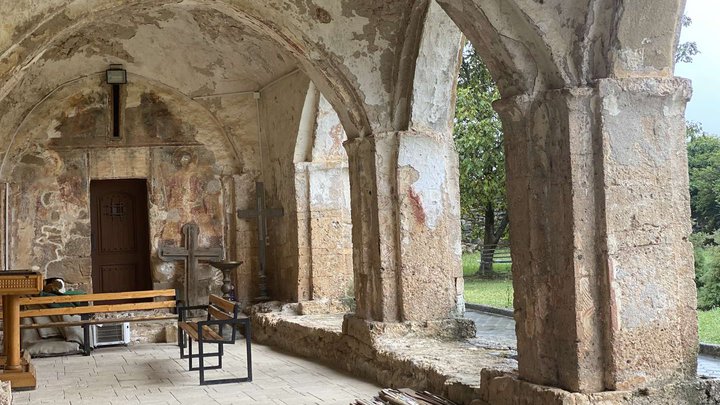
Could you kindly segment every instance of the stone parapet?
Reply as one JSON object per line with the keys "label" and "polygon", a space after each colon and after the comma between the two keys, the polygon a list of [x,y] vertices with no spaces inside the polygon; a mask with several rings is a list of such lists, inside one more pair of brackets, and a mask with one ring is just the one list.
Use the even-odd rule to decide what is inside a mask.
{"label": "stone parapet", "polygon": [[408,387],[420,390],[427,390],[447,397],[458,404],[485,405],[514,405],[518,404],[561,405],[715,405],[720,395],[720,380],[705,380],[694,377],[654,386],[640,386],[631,391],[608,391],[593,393],[576,393],[552,387],[534,384],[522,380],[515,370],[514,351],[485,343],[477,339],[438,339],[424,336],[421,329],[434,330],[433,326],[370,322],[348,315],[300,316],[295,313],[295,305],[282,305],[275,303],[255,306],[252,317],[255,339],[259,342],[345,370],[358,377],[370,379],[386,387]]}
{"label": "stone parapet", "polygon": [[720,394],[720,380],[705,380],[697,378],[674,382],[652,388],[640,387],[632,391],[610,391],[588,394],[574,393],[555,388],[533,384],[519,379],[516,375],[487,369],[482,371],[482,379],[479,398],[472,401],[469,405],[507,405],[520,404],[557,405],[691,405],[713,405],[718,403],[717,399]]}

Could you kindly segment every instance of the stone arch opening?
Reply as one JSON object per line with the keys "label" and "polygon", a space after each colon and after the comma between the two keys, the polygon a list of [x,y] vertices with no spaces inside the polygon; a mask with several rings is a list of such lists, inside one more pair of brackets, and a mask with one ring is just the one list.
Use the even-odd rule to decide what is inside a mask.
{"label": "stone arch opening", "polygon": [[[656,188],[685,194],[686,181],[667,172],[663,181],[649,175],[643,163],[629,161],[623,142],[649,146],[650,162],[673,161],[683,167],[684,157],[668,160],[643,136],[640,121],[661,129],[671,141],[667,147],[684,156],[683,108],[688,94],[686,84],[671,77],[682,3],[668,0],[657,20],[643,14],[643,3],[620,9],[607,2],[555,3],[557,16],[540,3],[520,0],[510,2],[438,1],[483,56],[498,84],[502,97],[496,104],[506,135],[508,197],[513,255],[515,296],[520,378],[579,392],[627,389],[643,384],[657,384],[695,374],[696,319],[678,297],[693,296],[691,267],[686,260],[674,267],[666,282],[658,280],[666,265],[653,259],[625,234],[626,230],[644,239],[657,241],[646,228],[623,225],[621,218],[646,217],[661,204],[632,192],[637,177]],[[648,374],[626,343],[638,337],[644,327],[654,330],[654,339],[666,332],[658,323],[683,332],[666,335],[667,341],[682,342],[675,361],[665,362],[659,352],[644,358],[658,367]],[[648,283],[667,294],[663,305],[675,314],[668,317],[637,302],[626,277],[631,271],[643,280],[631,283]],[[688,254],[685,235],[664,240],[669,250]],[[633,118],[620,112],[641,101],[652,105]],[[663,209],[685,209],[685,198],[669,198]],[[674,228],[673,222],[655,218],[650,221],[666,231]],[[629,196],[624,209],[614,202],[620,195]],[[619,111],[612,107],[617,100],[624,99]],[[633,173],[634,179],[625,179],[622,173]],[[630,314],[645,313],[642,320]],[[633,130],[620,129],[628,124]]]}

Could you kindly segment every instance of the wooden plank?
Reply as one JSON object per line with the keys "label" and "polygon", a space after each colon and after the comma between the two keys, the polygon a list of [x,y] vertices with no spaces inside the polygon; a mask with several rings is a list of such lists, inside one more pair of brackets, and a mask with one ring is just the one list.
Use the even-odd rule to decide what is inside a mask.
{"label": "wooden plank", "polygon": [[114,304],[74,307],[54,308],[32,309],[19,312],[21,318],[37,316],[72,315],[76,315],[94,313],[123,312],[145,310],[172,308],[176,307],[176,301],[161,301],[159,302],[136,303],[124,304]]}
{"label": "wooden plank", "polygon": [[74,295],[54,296],[32,297],[26,297],[20,298],[20,305],[40,305],[45,304],[68,303],[84,302],[105,301],[149,298],[168,297],[175,297],[176,292],[172,289],[166,289],[162,290],[130,291],[127,292],[105,293]]}
{"label": "wooden plank", "polygon": [[[185,331],[193,340],[199,340],[198,330],[197,323],[193,322],[178,322],[178,327]],[[217,333],[208,326],[203,326],[203,338],[211,340],[223,340],[223,337]]]}
{"label": "wooden plank", "polygon": [[21,329],[37,329],[51,327],[65,327],[89,325],[106,324],[114,323],[135,322],[169,320],[177,320],[177,315],[171,314],[170,315],[143,317],[133,317],[111,318],[95,319],[75,321],[53,322],[45,324],[27,324],[21,325]]}
{"label": "wooden plank", "polygon": [[236,304],[232,302],[214,294],[210,294],[209,299],[210,303],[215,305],[221,308],[227,312],[233,314],[234,310]]}
{"label": "wooden plank", "polygon": [[225,312],[218,309],[213,305],[208,306],[208,312],[213,319],[224,320],[234,319],[232,315],[229,315]]}

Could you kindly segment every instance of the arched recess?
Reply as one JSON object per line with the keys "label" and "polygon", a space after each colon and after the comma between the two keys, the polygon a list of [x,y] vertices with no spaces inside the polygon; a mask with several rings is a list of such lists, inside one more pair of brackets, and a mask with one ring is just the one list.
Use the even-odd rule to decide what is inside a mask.
{"label": "arched recess", "polygon": [[[178,229],[186,222],[195,222],[203,231],[201,243],[223,244],[230,250],[237,249],[226,225],[233,215],[226,215],[222,209],[231,198],[233,181],[245,164],[236,152],[236,146],[216,118],[206,107],[174,89],[137,75],[129,75],[133,85],[125,92],[124,133],[120,140],[109,135],[112,117],[107,86],[103,86],[104,74],[79,78],[56,89],[35,108],[17,129],[16,141],[7,153],[2,176],[9,189],[9,266],[13,268],[37,268],[45,274],[64,278],[74,288],[92,292],[91,270],[91,235],[89,185],[92,180],[147,179],[150,255],[152,264],[149,277],[156,286],[174,286],[181,282],[182,276],[173,264],[159,262],[157,252],[159,245],[176,242]],[[149,111],[158,113],[153,121],[145,119]],[[207,287],[218,290],[217,279]]]}
{"label": "arched recess", "polygon": [[[594,0],[572,2],[559,0],[533,1],[437,0],[486,61],[503,96],[496,104],[505,130],[508,192],[520,377],[529,382],[582,392],[632,389],[695,376],[696,319],[691,307],[695,296],[690,248],[686,240],[688,229],[684,141],[684,107],[689,95],[689,83],[672,77],[678,23],[685,3],[681,0],[625,2]],[[649,285],[664,297],[661,309],[636,292]],[[658,341],[658,346],[639,352],[633,341]],[[628,225],[622,218],[644,218]],[[676,264],[667,272],[668,259]],[[672,219],[657,212],[672,212]],[[638,194],[638,187],[649,191]]]}
{"label": "arched recess", "polygon": [[[275,1],[262,5],[252,1],[191,1],[179,2],[170,0],[156,1],[136,1],[120,3],[108,0],[97,0],[92,2],[67,1],[65,5],[45,11],[46,16],[39,12],[35,19],[42,21],[26,31],[18,30],[14,45],[9,45],[0,58],[0,99],[12,98],[12,92],[19,86],[28,86],[26,78],[33,67],[47,56],[48,49],[59,43],[73,41],[73,35],[94,21],[112,21],[112,15],[131,15],[137,11],[162,13],[163,6],[179,4],[183,6],[212,9],[229,17],[238,24],[246,27],[273,41],[290,54],[297,58],[298,62],[336,109],[349,136],[353,137],[373,132],[372,126],[384,126],[385,104],[381,80],[378,73],[356,78],[348,67],[353,62],[344,60],[358,57],[334,52],[328,48],[342,46],[338,42],[323,37],[324,31],[312,38],[309,33],[319,30],[315,25],[323,25],[328,11],[319,7],[308,9],[296,5],[293,10],[287,10]],[[342,36],[353,38],[354,33],[346,28],[351,27],[361,32],[368,19],[362,15],[357,18],[347,17],[341,30]],[[58,71],[53,81],[36,92],[40,96],[70,78]],[[15,111],[26,111],[37,99],[18,99],[13,101]],[[343,19],[342,11],[331,5],[326,6],[337,14],[326,17]],[[367,105],[378,110],[371,122],[366,113]],[[383,33],[374,33],[368,41],[380,41]],[[389,39],[383,39],[384,45],[392,45]],[[379,60],[369,60],[370,64],[379,63]],[[359,89],[365,85],[365,96]],[[388,10],[399,13],[403,10]],[[0,111],[6,110],[0,105]]]}

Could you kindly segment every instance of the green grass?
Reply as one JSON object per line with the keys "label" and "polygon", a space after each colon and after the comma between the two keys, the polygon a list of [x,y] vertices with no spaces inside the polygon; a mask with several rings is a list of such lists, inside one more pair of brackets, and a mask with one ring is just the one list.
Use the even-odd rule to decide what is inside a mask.
{"label": "green grass", "polygon": [[[510,264],[498,264],[493,267],[494,271],[500,274],[502,278],[493,280],[481,279],[472,276],[477,273],[479,254],[463,254],[463,271],[465,278],[465,302],[492,306],[494,307],[512,309],[513,291],[511,281],[508,273],[510,269]],[[698,324],[700,341],[706,343],[720,344],[720,308],[707,311],[698,311]]]}
{"label": "green grass", "polygon": [[720,308],[707,311],[698,311],[698,324],[700,341],[706,343],[720,344]]}
{"label": "green grass", "polygon": [[474,253],[472,254],[464,254],[462,258],[463,264],[463,272],[465,279],[465,301],[469,303],[480,304],[503,308],[512,308],[513,292],[509,273],[511,266],[510,264],[493,264],[493,271],[497,273],[499,278],[494,280],[480,279],[474,276],[478,270],[480,254]]}
{"label": "green grass", "polygon": [[[480,253],[468,253],[462,255],[463,273],[464,277],[473,277],[477,272],[479,268]],[[495,263],[493,266],[493,271],[504,278],[509,277],[509,273],[511,269],[511,263]]]}
{"label": "green grass", "polygon": [[471,279],[465,278],[465,301],[468,303],[481,304],[501,308],[511,309],[513,296],[512,286],[510,280],[487,280]]}

